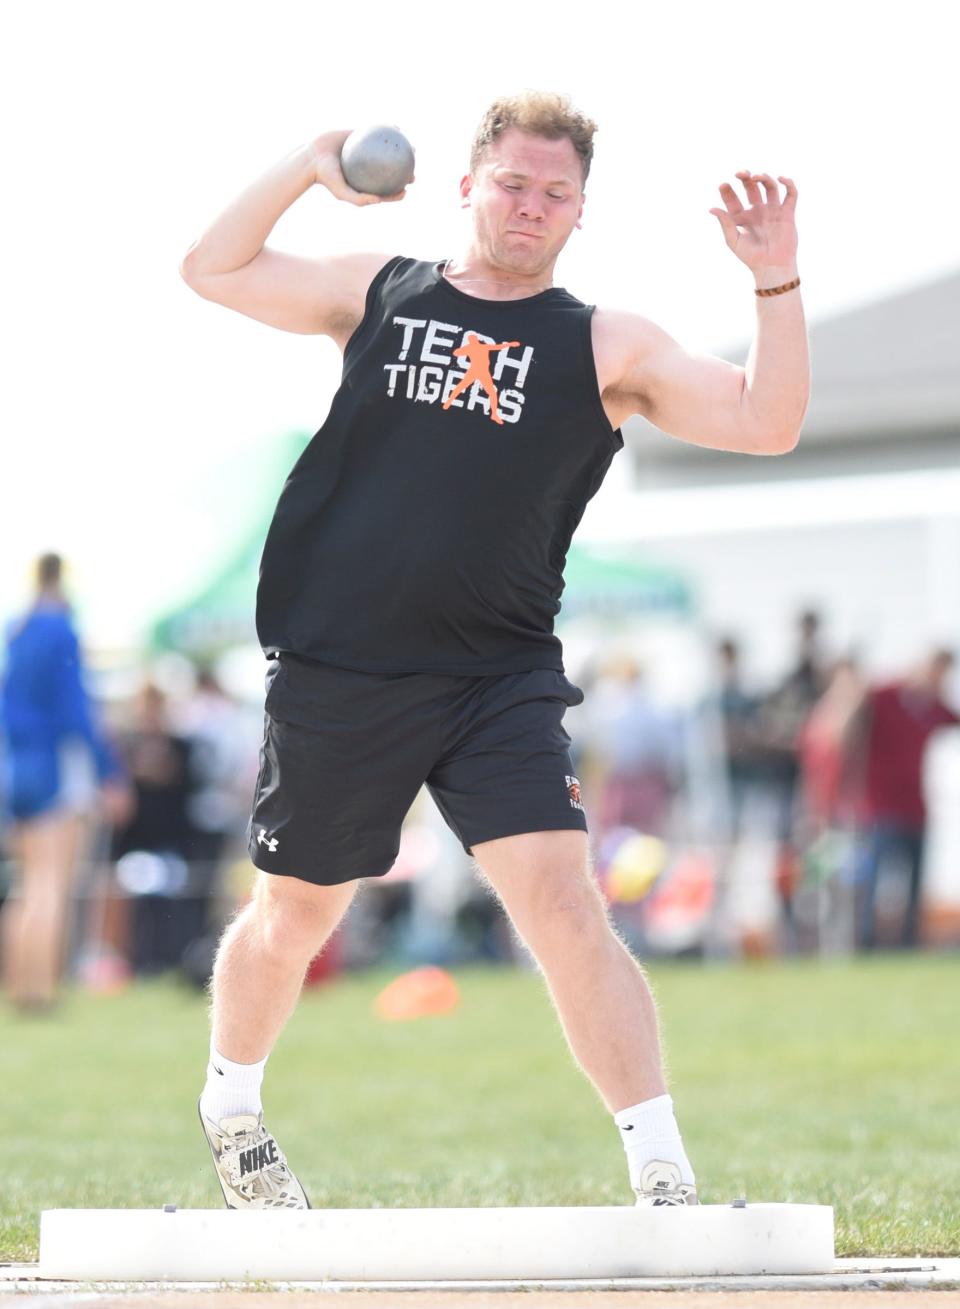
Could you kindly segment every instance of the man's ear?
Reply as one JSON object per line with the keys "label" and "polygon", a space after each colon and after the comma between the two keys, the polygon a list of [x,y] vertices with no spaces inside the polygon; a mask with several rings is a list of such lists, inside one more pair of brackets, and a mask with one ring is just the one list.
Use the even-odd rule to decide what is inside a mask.
{"label": "man's ear", "polygon": [[581,193],[581,200],[578,213],[578,220],[575,225],[577,229],[582,229],[582,224],[579,220],[582,218],[584,201],[585,201],[585,193]]}
{"label": "man's ear", "polygon": [[466,174],[461,178],[460,185],[460,193],[463,201],[460,207],[470,207],[470,200],[469,198],[473,183],[470,174]]}

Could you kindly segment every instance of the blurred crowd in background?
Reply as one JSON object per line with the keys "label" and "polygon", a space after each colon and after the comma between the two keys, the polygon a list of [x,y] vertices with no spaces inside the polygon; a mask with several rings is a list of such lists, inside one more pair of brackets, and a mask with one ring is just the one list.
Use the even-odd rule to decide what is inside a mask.
{"label": "blurred crowd in background", "polygon": [[[917,649],[915,665],[880,681],[866,675],[860,653],[826,649],[823,615],[810,608],[796,616],[794,661],[768,686],[745,685],[742,650],[735,633],[709,633],[712,690],[682,710],[657,701],[641,657],[598,658],[577,677],[586,699],[564,718],[588,819],[596,874],[619,932],[639,956],[712,958],[921,948],[957,942],[936,923],[924,899],[928,817],[923,771],[929,738],[960,721],[944,689],[956,656],[950,648]],[[247,707],[223,688],[212,666],[194,665],[191,690],[174,697],[145,670],[135,695],[106,705],[93,698],[58,554],[37,560],[35,600],[6,625],[0,673],[0,948],[5,995],[24,1013],[54,1008],[63,978],[104,991],[171,970],[198,987],[207,984],[220,931],[250,894],[257,873],[247,855],[247,831],[262,738]],[[423,789],[408,815],[396,864],[386,877],[366,880],[341,927],[309,970],[308,984],[373,964],[529,963],[496,902]]]}

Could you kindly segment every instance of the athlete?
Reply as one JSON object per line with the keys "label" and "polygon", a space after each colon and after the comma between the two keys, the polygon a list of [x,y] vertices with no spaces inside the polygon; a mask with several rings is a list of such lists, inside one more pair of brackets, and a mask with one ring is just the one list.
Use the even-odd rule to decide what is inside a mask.
{"label": "athlete", "polygon": [[637,1205],[696,1204],[697,1190],[665,1081],[655,1004],[642,969],[616,933],[592,869],[585,813],[561,718],[584,694],[567,679],[553,621],[559,609],[566,552],[581,515],[623,443],[622,423],[640,413],[668,434],[702,446],[759,455],[785,454],[795,446],[807,404],[810,364],[796,267],[795,186],[790,179],[738,172],[747,203],[725,182],[716,215],[727,245],[755,276],[758,331],[745,367],[685,351],[667,333],[636,313],[587,305],[554,283],[555,261],[582,219],[596,125],[560,94],[530,91],[491,104],[476,132],[460,194],[473,230],[459,257],[432,261],[385,253],[351,253],[306,260],[264,245],[283,211],[314,185],[355,206],[384,202],[347,186],[338,162],[347,131],[328,131],[289,154],[240,195],[187,251],[180,273],[198,295],[285,331],[329,336],[343,353],[342,379],[325,422],[291,469],[262,550],[256,617],[258,637],[267,660],[264,741],[248,836],[250,856],[260,872],[253,899],[224,930],[213,973],[210,1059],[198,1109],[228,1207],[309,1207],[303,1188],[263,1121],[261,1089],[265,1063],[298,998],[306,968],[338,925],[363,878],[385,875],[397,857],[402,819],[424,783],[542,971],[575,1061],[596,1088],[621,1135]]}

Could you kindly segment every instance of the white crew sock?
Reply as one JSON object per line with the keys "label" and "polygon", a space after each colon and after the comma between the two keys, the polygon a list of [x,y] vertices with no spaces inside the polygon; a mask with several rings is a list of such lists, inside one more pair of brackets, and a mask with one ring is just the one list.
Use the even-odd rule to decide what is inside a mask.
{"label": "white crew sock", "polygon": [[631,1185],[636,1189],[640,1187],[640,1176],[645,1165],[653,1160],[661,1160],[675,1164],[680,1170],[682,1183],[695,1184],[694,1173],[684,1150],[673,1109],[672,1096],[665,1094],[614,1113],[614,1122],[619,1129],[627,1157]]}
{"label": "white crew sock", "polygon": [[206,1081],[200,1100],[200,1109],[204,1116],[216,1124],[225,1117],[243,1113],[258,1114],[262,1111],[261,1089],[267,1057],[258,1063],[246,1064],[233,1062],[221,1056],[215,1048],[211,1038],[210,1057],[206,1072]]}

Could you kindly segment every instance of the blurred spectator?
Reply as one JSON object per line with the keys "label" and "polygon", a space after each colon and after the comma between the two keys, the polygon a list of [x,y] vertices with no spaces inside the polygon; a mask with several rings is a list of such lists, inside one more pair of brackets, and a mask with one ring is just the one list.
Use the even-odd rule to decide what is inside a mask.
{"label": "blurred spectator", "polygon": [[25,613],[7,625],[0,719],[5,740],[2,798],[13,827],[11,845],[20,885],[2,907],[4,981],[12,1001],[22,1011],[42,1011],[53,1007],[64,964],[70,894],[87,822],[96,815],[111,823],[124,821],[131,811],[132,797],[121,761],[102,728],[85,688],[80,646],[62,586],[63,559],[51,552],[36,561],[36,597]]}
{"label": "blurred spectator", "polygon": [[712,795],[706,830],[712,841],[713,893],[704,930],[704,950],[713,956],[734,950],[753,951],[753,942],[770,933],[777,910],[771,880],[777,844],[773,838],[775,804],[765,770],[765,751],[760,720],[762,693],[745,685],[741,661],[741,644],[729,633],[715,641],[716,669],[713,685],[696,707],[698,731],[710,756],[710,766],[703,772]]}
{"label": "blurred spectator", "polygon": [[[255,873],[246,851],[246,826],[260,765],[261,717],[225,688],[212,666],[197,666],[193,692],[170,703],[167,724],[172,733],[186,742],[189,787],[186,802],[187,834],[185,844],[189,877],[189,905],[180,905],[180,915],[190,914],[190,932],[202,933],[187,943],[178,962],[185,977],[203,990],[208,985],[218,941],[226,922],[247,902],[252,886],[237,887],[231,871],[243,867]],[[307,986],[334,973],[343,934],[336,934],[307,971]]]}
{"label": "blurred spectator", "polygon": [[861,752],[855,749],[858,715],[867,687],[855,657],[839,657],[829,670],[826,690],[811,710],[799,734],[800,806],[796,828],[796,847],[802,878],[790,901],[799,945],[801,925],[807,927],[810,944],[822,952],[849,951],[853,946],[853,909],[850,875],[856,852],[857,803],[861,787]]}
{"label": "blurred spectator", "polygon": [[859,901],[856,936],[862,949],[872,949],[876,944],[876,893],[881,872],[892,859],[906,865],[908,881],[907,900],[900,933],[901,947],[917,945],[926,820],[926,808],[922,790],[923,760],[928,739],[941,726],[960,724],[960,716],[942,700],[943,681],[956,660],[952,649],[937,648],[904,678],[886,682],[866,692],[860,712],[859,747],[862,752],[861,840],[856,872]]}
{"label": "blurred spectator", "polygon": [[249,776],[251,756],[258,757],[245,712],[232,695],[223,688],[211,668],[200,667],[193,694],[171,713],[171,727],[176,734],[188,741],[190,790],[186,802],[189,835],[187,846],[194,884],[209,903],[216,893],[220,864],[231,840],[245,844],[244,834],[250,806]]}
{"label": "blurred spectator", "polygon": [[800,734],[811,710],[826,689],[828,678],[818,645],[819,615],[809,609],[799,616],[800,637],[797,661],[787,675],[758,701],[756,720],[760,766],[766,783],[777,798],[776,836],[788,846],[793,840],[798,785],[800,777],[799,752]]}
{"label": "blurred spectator", "polygon": [[587,730],[591,751],[603,761],[604,773],[600,790],[597,819],[600,836],[614,827],[628,826],[648,834],[663,835],[667,827],[672,799],[683,777],[683,734],[681,721],[650,694],[641,665],[630,656],[612,661],[593,685],[591,709]]}
{"label": "blurred spectator", "polygon": [[799,688],[811,705],[824,692],[829,678],[829,664],[822,649],[820,633],[821,627],[821,616],[817,610],[803,610],[798,617],[799,636],[797,660],[785,682]]}
{"label": "blurred spectator", "polygon": [[191,790],[189,741],[171,731],[167,721],[167,699],[162,689],[147,681],[135,699],[133,724],[121,737],[121,749],[136,792],[136,810],[130,820],[115,830],[109,856],[116,862],[116,879],[130,898],[130,962],[135,973],[150,974],[179,966],[185,948],[204,931],[207,901],[205,887],[197,886],[188,861],[192,830],[187,813]]}
{"label": "blurred spectator", "polygon": [[750,790],[760,779],[757,726],[758,696],[745,690],[742,681],[739,645],[733,638],[725,637],[717,642],[719,688],[715,695],[723,735],[722,748],[729,790],[729,837],[735,841],[741,831],[745,804]]}
{"label": "blurred spectator", "polygon": [[838,658],[829,673],[826,689],[811,710],[798,735],[803,822],[807,841],[832,828],[849,828],[855,824],[857,816],[856,803],[861,779],[857,770],[858,758],[852,747],[857,718],[868,689],[855,659],[851,657]]}
{"label": "blurred spectator", "polygon": [[788,938],[795,945],[798,938],[798,926],[794,910],[794,897],[802,875],[798,833],[801,734],[813,707],[826,690],[828,676],[819,645],[820,616],[815,610],[804,610],[799,616],[799,647],[796,662],[786,676],[760,700],[757,716],[759,762],[765,785],[773,801],[774,834],[777,844],[775,879]]}

